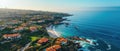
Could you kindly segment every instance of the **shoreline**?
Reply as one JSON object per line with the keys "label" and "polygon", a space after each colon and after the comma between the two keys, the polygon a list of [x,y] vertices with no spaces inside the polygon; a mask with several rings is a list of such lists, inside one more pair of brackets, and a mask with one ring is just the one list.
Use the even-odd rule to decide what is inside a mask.
{"label": "shoreline", "polygon": [[54,27],[50,26],[48,27],[46,27],[47,32],[51,38],[52,37],[55,38],[60,37],[60,34],[59,33],[55,31]]}

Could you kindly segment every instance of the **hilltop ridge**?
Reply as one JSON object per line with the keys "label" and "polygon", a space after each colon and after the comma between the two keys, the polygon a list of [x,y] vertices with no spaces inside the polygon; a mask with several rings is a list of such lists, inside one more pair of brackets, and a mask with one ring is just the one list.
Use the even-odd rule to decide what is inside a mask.
{"label": "hilltop ridge", "polygon": [[55,16],[66,15],[66,16],[69,15],[71,14],[63,13],[54,12],[42,11],[30,10],[16,9],[12,9],[0,8],[0,18],[9,17],[22,17],[24,15],[46,15],[53,16],[57,15]]}

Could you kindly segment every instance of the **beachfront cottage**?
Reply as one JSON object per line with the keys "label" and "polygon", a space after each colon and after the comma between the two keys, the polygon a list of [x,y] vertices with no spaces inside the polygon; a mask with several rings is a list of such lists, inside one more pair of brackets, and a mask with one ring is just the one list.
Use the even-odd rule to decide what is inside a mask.
{"label": "beachfront cottage", "polygon": [[62,38],[57,38],[56,42],[54,43],[58,45],[62,44],[66,44],[67,43],[67,39],[60,37]]}
{"label": "beachfront cottage", "polygon": [[54,45],[45,49],[47,50],[45,51],[56,51],[60,50],[61,46],[59,45]]}
{"label": "beachfront cottage", "polygon": [[33,26],[31,26],[30,29],[31,32],[33,32],[37,31],[37,27]]}
{"label": "beachfront cottage", "polygon": [[5,34],[4,33],[3,38],[9,40],[7,39],[14,40],[12,39],[17,39],[21,38],[21,35],[17,33],[18,34]]}
{"label": "beachfront cottage", "polygon": [[39,44],[43,44],[48,42],[48,38],[43,37],[43,38],[40,39],[36,42]]}

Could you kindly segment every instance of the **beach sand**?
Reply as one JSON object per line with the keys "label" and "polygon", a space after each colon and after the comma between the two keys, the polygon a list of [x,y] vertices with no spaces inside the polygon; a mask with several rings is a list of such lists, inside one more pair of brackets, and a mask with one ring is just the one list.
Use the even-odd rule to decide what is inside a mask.
{"label": "beach sand", "polygon": [[46,28],[49,35],[51,37],[55,38],[60,37],[60,34],[59,33],[55,31],[53,27],[48,27]]}

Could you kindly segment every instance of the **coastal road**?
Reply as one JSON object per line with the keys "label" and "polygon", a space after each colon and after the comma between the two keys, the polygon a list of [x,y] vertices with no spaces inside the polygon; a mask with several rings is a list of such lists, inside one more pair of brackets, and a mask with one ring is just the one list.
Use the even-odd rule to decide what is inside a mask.
{"label": "coastal road", "polygon": [[26,47],[23,47],[19,50],[17,51],[25,51],[25,49],[26,49],[30,46],[31,42],[28,43],[24,46]]}

